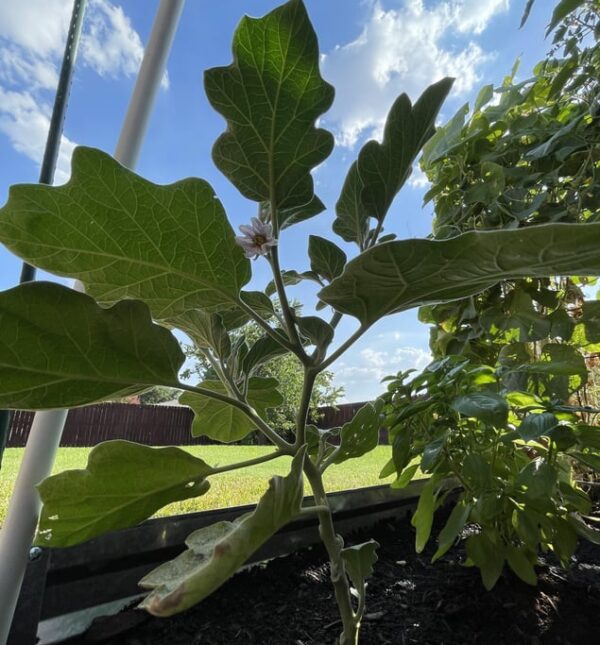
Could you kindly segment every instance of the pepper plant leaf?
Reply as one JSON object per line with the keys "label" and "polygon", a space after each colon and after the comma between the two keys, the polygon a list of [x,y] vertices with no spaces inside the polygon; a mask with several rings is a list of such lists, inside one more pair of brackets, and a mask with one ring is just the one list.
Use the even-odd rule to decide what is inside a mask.
{"label": "pepper plant leaf", "polygon": [[502,280],[530,277],[546,277],[552,275],[600,275],[600,224],[548,224],[512,230],[469,232],[447,240],[434,240],[416,239],[388,242],[373,247],[348,263],[343,274],[319,292],[319,298],[337,310],[357,317],[364,326],[370,326],[381,317],[417,306],[435,304],[474,295]]}
{"label": "pepper plant leaf", "polygon": [[203,180],[190,178],[165,186],[154,185],[125,168],[107,154],[95,149],[78,147],[73,154],[71,180],[63,186],[21,185],[11,187],[8,203],[0,210],[0,241],[11,251],[33,265],[56,274],[82,280],[87,293],[105,306],[126,298],[143,300],[149,306],[154,320],[164,320],[194,308],[219,310],[237,304],[239,291],[250,279],[250,264],[239,247],[221,204],[210,185]]}
{"label": "pepper plant leaf", "polygon": [[[191,407],[194,412],[195,416],[192,426],[192,436],[199,436],[204,435],[221,442],[228,443],[242,439],[256,428],[254,424],[241,410],[227,403],[195,393],[186,392],[178,399],[182,404]],[[278,406],[283,402],[283,398],[277,389],[278,381],[272,378],[253,377],[249,379],[247,396],[248,402],[261,417],[265,416],[267,409]],[[225,395],[229,394],[224,385],[219,380],[206,380],[201,383],[200,387]]]}
{"label": "pepper plant leaf", "polygon": [[303,448],[293,459],[290,472],[286,477],[276,476],[270,480],[268,489],[258,503],[256,509],[233,522],[222,522],[199,530],[191,534],[186,541],[188,549],[175,559],[160,566],[142,579],[139,586],[152,591],[140,606],[156,616],[168,616],[180,612],[204,599],[217,589],[239,569],[256,550],[300,512],[303,495],[303,465],[306,452]]}
{"label": "pepper plant leaf", "polygon": [[153,323],[147,306],[139,301],[125,300],[108,309],[100,308],[91,297],[55,283],[34,281],[0,293],[0,406],[15,409],[45,409],[80,406],[101,400],[142,391],[152,385],[179,386],[177,374],[185,359],[176,338],[166,329]]}
{"label": "pepper plant leaf", "polygon": [[43,504],[37,541],[39,545],[46,547],[65,547],[80,543],[107,532],[132,526],[153,515],[157,510],[170,503],[200,496],[208,491],[209,483],[206,479],[214,470],[202,460],[176,447],[155,448],[126,441],[118,440],[103,442],[91,450],[86,469],[68,470],[45,479],[38,487]]}
{"label": "pepper plant leaf", "polygon": [[396,195],[410,176],[415,159],[427,141],[434,133],[435,119],[452,86],[453,79],[444,78],[426,89],[413,106],[407,94],[400,95],[393,104],[386,121],[382,142],[371,140],[364,145],[359,154],[358,161],[358,173],[364,186],[361,195],[361,200],[367,213],[379,221],[383,221]]}
{"label": "pepper plant leaf", "polygon": [[325,160],[333,149],[333,137],[329,132],[315,127],[315,120],[329,108],[333,100],[334,90],[320,75],[317,39],[302,0],[291,0],[261,18],[244,17],[237,28],[233,40],[233,63],[227,67],[218,67],[205,71],[205,88],[210,103],[227,121],[228,128],[216,141],[213,148],[213,159],[218,168],[225,174],[245,197],[260,202],[268,201],[277,211],[309,204],[315,195],[310,171]]}

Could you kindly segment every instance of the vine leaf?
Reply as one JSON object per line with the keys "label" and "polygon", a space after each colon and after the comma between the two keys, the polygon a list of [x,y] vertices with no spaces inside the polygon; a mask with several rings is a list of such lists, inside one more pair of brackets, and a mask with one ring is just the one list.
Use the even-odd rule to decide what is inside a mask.
{"label": "vine leaf", "polygon": [[383,316],[419,306],[460,299],[478,293],[503,280],[530,277],[545,277],[553,275],[600,275],[600,255],[597,250],[600,243],[600,224],[549,224],[513,230],[471,232],[446,240],[432,240],[416,239],[388,242],[373,247],[348,263],[343,274],[319,292],[319,298],[337,310],[357,317],[364,326],[369,326]]}
{"label": "vine leaf", "polygon": [[[242,439],[256,428],[254,424],[241,410],[227,403],[195,393],[185,392],[179,399],[180,403],[191,407],[195,414],[192,429],[192,436],[206,435],[218,441],[228,443]],[[248,402],[261,417],[265,417],[267,409],[281,405],[283,398],[277,389],[278,381],[273,378],[254,377],[249,379],[247,396]],[[229,394],[224,386],[219,380],[206,380],[199,385],[203,388],[226,395]]]}
{"label": "vine leaf", "polygon": [[310,204],[314,194],[313,181],[309,171],[325,160],[333,149],[333,137],[329,132],[315,127],[315,120],[329,108],[333,100],[334,90],[320,75],[317,39],[302,0],[292,0],[259,19],[244,17],[235,32],[233,43],[233,63],[227,67],[218,67],[205,71],[205,87],[210,104],[227,120],[227,129],[217,140],[213,148],[213,158],[216,165],[232,182],[245,197],[259,202],[274,201],[277,209],[288,209]]}
{"label": "vine leaf", "polygon": [[38,487],[43,505],[37,543],[45,547],[65,547],[80,543],[107,532],[132,526],[153,515],[157,510],[170,503],[200,496],[206,493],[210,486],[206,478],[214,470],[203,461],[176,447],[155,448],[126,441],[117,440],[105,442],[91,449],[86,469],[69,470],[45,479]]}
{"label": "vine leaf", "polygon": [[300,512],[303,495],[303,465],[306,452],[304,448],[293,458],[290,473],[285,477],[275,476],[270,480],[268,489],[258,503],[256,509],[233,522],[221,522],[194,532],[186,540],[188,549],[175,559],[160,566],[142,579],[139,586],[152,591],[139,606],[155,616],[169,616],[180,612],[204,599],[217,589],[239,569],[256,550]]}
{"label": "vine leaf", "polygon": [[380,143],[374,140],[367,142],[360,151],[358,159],[358,173],[364,187],[361,194],[361,201],[369,215],[382,222],[396,195],[410,176],[415,159],[427,141],[434,133],[436,117],[453,84],[453,79],[445,78],[426,89],[413,106],[407,95],[403,94],[398,97],[389,112],[384,129],[383,141]]}
{"label": "vine leaf", "polygon": [[106,399],[142,391],[152,385],[179,386],[177,374],[185,359],[176,339],[168,330],[153,323],[147,306],[137,301],[125,300],[107,309],[99,307],[91,297],[55,283],[34,281],[0,293],[0,406],[13,409],[46,409],[79,406]]}
{"label": "vine leaf", "polygon": [[0,241],[11,251],[33,265],[56,274],[82,280],[87,293],[105,306],[126,298],[143,300],[149,306],[154,320],[164,320],[191,309],[226,309],[237,304],[239,291],[250,280],[250,264],[235,241],[235,236],[221,204],[210,185],[202,179],[186,179],[170,185],[160,186],[145,180],[122,166],[107,154],[95,149],[78,147],[73,154],[71,180],[63,186],[21,185],[11,187],[8,203],[0,210]]}

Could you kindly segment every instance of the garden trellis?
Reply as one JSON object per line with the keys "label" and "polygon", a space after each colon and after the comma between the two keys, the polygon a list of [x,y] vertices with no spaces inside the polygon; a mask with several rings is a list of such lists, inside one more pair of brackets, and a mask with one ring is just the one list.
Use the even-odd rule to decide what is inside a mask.
{"label": "garden trellis", "polygon": [[[0,532],[0,565],[2,569],[0,580],[0,643],[4,644],[7,640],[39,515],[40,503],[35,485],[50,474],[66,418],[66,410],[50,410],[36,413],[5,523]],[[166,67],[167,60],[185,0],[161,0],[115,151],[115,158],[129,168],[135,168],[153,105]],[[75,0],[61,76],[40,178],[40,182],[51,184],[61,138],[66,102],[87,0]],[[31,266],[25,263],[21,281],[33,280],[35,273]],[[8,414],[0,419],[0,431],[4,425],[8,431]]]}

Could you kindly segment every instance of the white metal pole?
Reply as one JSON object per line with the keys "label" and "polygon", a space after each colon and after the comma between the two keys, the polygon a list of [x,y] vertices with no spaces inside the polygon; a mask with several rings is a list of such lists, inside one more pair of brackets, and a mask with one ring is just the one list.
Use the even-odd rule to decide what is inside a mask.
{"label": "white metal pole", "polygon": [[[36,485],[50,474],[63,431],[67,411],[63,410],[36,412],[12,497],[10,501],[5,522],[0,533],[0,645],[6,645],[11,624],[28,560],[30,548],[35,532],[41,507]],[[166,63],[184,4],[184,0],[161,0],[142,62],[116,149],[115,158],[125,165],[133,169],[137,160],[155,98],[165,71]]]}

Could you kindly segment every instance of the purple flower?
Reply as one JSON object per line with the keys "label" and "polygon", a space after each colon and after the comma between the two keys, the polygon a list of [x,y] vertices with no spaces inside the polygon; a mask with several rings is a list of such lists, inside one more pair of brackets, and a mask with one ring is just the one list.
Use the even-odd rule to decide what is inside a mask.
{"label": "purple flower", "polygon": [[260,255],[266,255],[271,247],[277,245],[277,241],[273,236],[271,224],[263,223],[257,217],[252,217],[252,226],[244,225],[239,226],[240,231],[245,235],[236,237],[236,243],[243,248],[247,258],[256,258]]}

